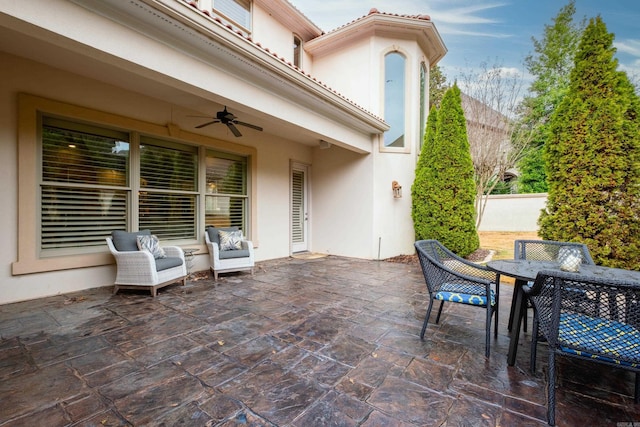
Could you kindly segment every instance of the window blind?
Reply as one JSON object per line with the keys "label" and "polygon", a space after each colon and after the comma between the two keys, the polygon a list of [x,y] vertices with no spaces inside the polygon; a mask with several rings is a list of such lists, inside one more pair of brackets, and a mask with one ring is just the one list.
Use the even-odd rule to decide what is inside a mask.
{"label": "window blind", "polygon": [[206,183],[207,192],[206,197],[206,224],[222,227],[229,226],[238,226],[246,233],[246,219],[248,206],[247,181],[247,158],[209,151],[207,154]]}
{"label": "window blind", "polygon": [[151,138],[141,137],[140,160],[139,225],[140,229],[149,229],[161,239],[169,240],[182,239],[193,239],[197,238],[196,221],[197,199],[195,193],[197,189],[197,148],[183,144],[178,144]]}
{"label": "window blind", "polygon": [[214,10],[219,12],[229,19],[240,25],[246,29],[251,29],[250,8],[250,2],[245,0],[214,0],[213,5]]}
{"label": "window blind", "polygon": [[127,228],[128,190],[129,147],[127,133],[44,117],[43,121],[42,134],[42,170],[40,190],[41,223],[40,232],[40,250],[43,255],[52,254],[61,249],[104,246],[104,237],[110,234],[112,230]]}

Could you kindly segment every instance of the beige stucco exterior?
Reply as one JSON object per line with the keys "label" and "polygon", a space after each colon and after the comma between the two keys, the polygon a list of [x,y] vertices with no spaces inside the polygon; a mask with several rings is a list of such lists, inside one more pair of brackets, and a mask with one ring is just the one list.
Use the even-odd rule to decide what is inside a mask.
{"label": "beige stucco exterior", "polygon": [[[38,248],[38,116],[44,113],[164,138],[250,157],[250,237],[253,242],[257,261],[291,256],[290,180],[292,163],[307,165],[309,173],[309,251],[369,259],[384,258],[413,251],[410,187],[413,180],[419,137],[419,69],[421,62],[436,61],[447,52],[432,22],[423,18],[372,14],[353,24],[372,30],[364,35],[349,35],[349,25],[325,36],[285,0],[262,0],[252,3],[253,26],[250,38],[233,32],[202,11],[210,4],[203,0],[196,7],[182,0],[46,0],[1,3],[0,8],[0,169],[3,178],[0,196],[1,241],[0,304],[114,284],[115,266],[107,249],[80,254],[41,258]],[[382,68],[385,52],[400,50],[407,58],[407,147],[399,151],[381,150],[380,141],[388,125],[384,122]],[[243,120],[264,127],[263,133],[244,129],[242,138],[235,138],[223,125],[194,129],[203,119],[192,116],[213,115],[225,105]],[[171,242],[186,247],[199,247],[194,270],[209,269],[202,233],[195,240]],[[302,71],[293,66],[292,37],[295,32],[311,47],[303,53]],[[394,198],[391,188],[392,180],[403,186],[403,198]],[[330,143],[329,149],[321,149],[321,140]],[[375,29],[384,23],[384,33]]]}

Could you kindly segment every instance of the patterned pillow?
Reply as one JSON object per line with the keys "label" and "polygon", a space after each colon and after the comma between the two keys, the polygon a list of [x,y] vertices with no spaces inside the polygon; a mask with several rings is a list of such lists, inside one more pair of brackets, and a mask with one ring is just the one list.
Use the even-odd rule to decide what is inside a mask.
{"label": "patterned pillow", "polygon": [[221,251],[234,250],[238,250],[242,249],[241,243],[243,239],[242,230],[234,231],[227,231],[219,230],[220,249]]}
{"label": "patterned pillow", "polygon": [[166,255],[164,251],[160,246],[157,236],[153,235],[144,235],[140,236],[137,236],[137,245],[139,250],[145,250],[149,252],[153,255],[155,259],[166,258]]}

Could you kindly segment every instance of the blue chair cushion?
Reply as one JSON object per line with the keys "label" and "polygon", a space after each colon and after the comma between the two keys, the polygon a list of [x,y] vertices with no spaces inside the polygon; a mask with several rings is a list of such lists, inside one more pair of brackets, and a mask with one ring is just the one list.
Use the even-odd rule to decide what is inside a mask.
{"label": "blue chair cushion", "polygon": [[219,259],[224,259],[239,258],[247,257],[251,256],[249,250],[245,249],[240,249],[242,250],[234,250],[220,251],[219,254]]}
{"label": "blue chair cushion", "polygon": [[156,266],[156,271],[161,271],[182,265],[183,261],[180,257],[166,257],[164,258],[160,258],[155,260]]}
{"label": "blue chair cushion", "polygon": [[[438,300],[460,303],[478,306],[487,306],[486,288],[481,285],[472,285],[466,284],[464,285],[452,283],[445,283],[440,287],[440,291],[435,294],[434,298]],[[495,296],[495,292],[491,289],[491,305],[494,306],[496,302]]]}
{"label": "blue chair cushion", "polygon": [[141,230],[137,232],[128,232],[117,230],[112,231],[112,236],[113,244],[117,251],[121,252],[124,251],[139,251],[137,240],[137,236],[151,235],[151,231],[147,229],[145,230]]}
{"label": "blue chair cushion", "polygon": [[640,331],[628,324],[601,318],[596,318],[577,313],[561,313],[560,317],[559,334],[560,349],[564,352],[580,356],[633,367],[640,366],[638,362],[630,362],[630,360],[640,361]]}

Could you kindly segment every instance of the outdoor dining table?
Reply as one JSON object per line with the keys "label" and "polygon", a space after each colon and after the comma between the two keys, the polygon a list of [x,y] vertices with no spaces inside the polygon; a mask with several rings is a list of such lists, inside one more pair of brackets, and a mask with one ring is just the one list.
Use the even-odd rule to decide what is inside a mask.
{"label": "outdoor dining table", "polygon": [[[526,260],[522,260],[499,260],[487,262],[487,267],[494,272],[514,278],[515,283],[512,301],[513,322],[510,333],[510,341],[507,361],[509,366],[514,366],[516,357],[522,320],[526,312],[527,304],[524,288],[528,282],[534,281],[538,273],[543,270],[560,271],[559,262]],[[613,282],[618,281],[636,282],[640,288],[640,271],[629,270],[586,264],[582,264],[576,274],[585,275],[585,277],[595,277],[609,279]]]}

